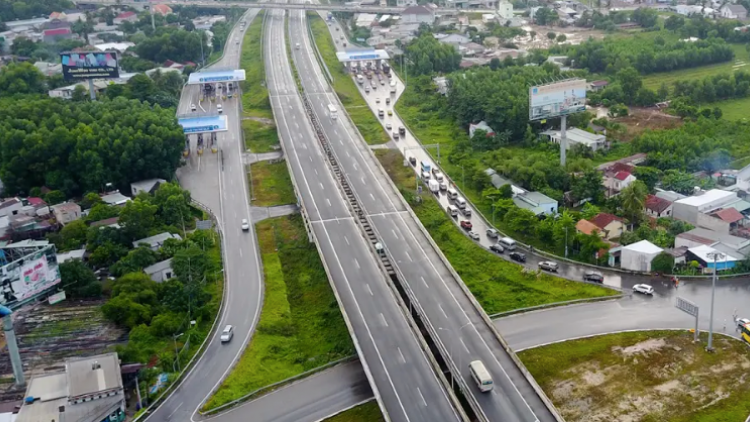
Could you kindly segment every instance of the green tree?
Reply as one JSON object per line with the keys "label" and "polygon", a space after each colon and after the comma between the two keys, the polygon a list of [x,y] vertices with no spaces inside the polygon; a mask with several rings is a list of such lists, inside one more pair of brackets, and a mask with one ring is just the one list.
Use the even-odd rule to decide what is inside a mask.
{"label": "green tree", "polygon": [[662,252],[653,259],[651,263],[651,271],[656,272],[663,274],[669,274],[673,273],[674,267],[674,257],[668,253]]}
{"label": "green tree", "polygon": [[635,224],[642,219],[648,190],[645,184],[641,180],[636,180],[624,189],[622,190],[620,194],[622,201],[622,207],[625,214],[629,217],[632,224]]}
{"label": "green tree", "polygon": [[593,218],[601,212],[600,208],[595,205],[592,204],[592,203],[586,202],[582,208],[581,213],[581,217],[586,220],[589,220]]}
{"label": "green tree", "polygon": [[0,68],[0,96],[9,96],[17,94],[37,94],[46,92],[45,78],[43,74],[35,67],[30,63],[26,62],[16,63],[14,62]]}
{"label": "green tree", "polygon": [[566,35],[564,34],[559,34],[556,38],[556,39],[558,43],[562,43],[566,41],[567,39]]}
{"label": "green tree", "polygon": [[37,48],[38,44],[32,40],[26,37],[21,36],[14,39],[13,43],[11,46],[11,53],[15,55],[28,57],[32,55]]}
{"label": "green tree", "polygon": [[89,97],[89,93],[87,89],[82,85],[76,85],[73,91],[71,98],[72,101],[79,102],[86,101]]}
{"label": "green tree", "polygon": [[59,190],[54,190],[49,192],[44,196],[44,200],[47,204],[52,205],[56,205],[61,203],[65,201],[66,197],[64,193]]}
{"label": "green tree", "polygon": [[77,249],[85,245],[87,234],[87,230],[88,228],[83,220],[75,220],[65,225],[60,232],[61,243],[58,246],[60,250],[64,251]]}
{"label": "green tree", "polygon": [[517,207],[513,207],[504,215],[504,220],[510,229],[515,232],[529,235],[535,232],[538,219],[532,211]]}
{"label": "green tree", "polygon": [[642,86],[642,79],[640,74],[635,68],[631,67],[627,67],[617,72],[616,78],[622,87],[624,92],[632,94],[637,92]]}
{"label": "green tree", "polygon": [[583,234],[581,233],[576,235],[576,241],[578,245],[578,254],[580,258],[587,262],[594,263],[600,263],[598,262],[606,257],[599,252],[603,249],[608,249],[609,245],[596,232],[589,235]]}
{"label": "green tree", "polygon": [[187,286],[202,282],[204,277],[212,268],[211,263],[201,247],[194,245],[189,246],[189,247],[177,250],[172,261],[172,267],[177,278]]}
{"label": "green tree", "polygon": [[678,15],[670,15],[666,20],[664,24],[664,28],[671,31],[676,32],[677,30],[685,25],[685,21],[683,17]]}
{"label": "green tree", "polygon": [[572,180],[572,193],[574,198],[578,201],[580,201],[588,199],[596,204],[602,202],[604,195],[602,183],[602,175],[594,169],[589,169],[580,176]]}
{"label": "green tree", "polygon": [[668,85],[664,82],[662,82],[657,92],[657,96],[660,101],[665,101],[669,98],[670,92]]}
{"label": "green tree", "polygon": [[90,222],[95,222],[115,217],[119,215],[121,208],[116,206],[112,206],[102,202],[93,205],[86,219]]}
{"label": "green tree", "polygon": [[558,219],[555,220],[553,231],[553,237],[558,250],[563,251],[566,245],[566,239],[569,245],[570,245],[575,236],[576,230],[575,231],[576,222],[570,212],[564,210]]}
{"label": "green tree", "polygon": [[147,246],[141,246],[128,252],[128,254],[111,267],[111,273],[115,276],[122,276],[129,273],[142,271],[144,268],[154,264],[158,261],[158,254]]}
{"label": "green tree", "polygon": [[101,297],[102,292],[102,288],[93,271],[80,260],[74,259],[59,264],[59,269],[63,287],[67,297],[72,299]]}
{"label": "green tree", "polygon": [[661,176],[661,172],[657,169],[653,167],[643,166],[636,166],[634,172],[635,177],[646,185],[648,191],[652,192],[659,181]]}
{"label": "green tree", "polygon": [[548,32],[547,34],[547,38],[554,41],[557,36],[555,32]]}
{"label": "green tree", "polygon": [[116,262],[128,253],[127,247],[108,241],[94,248],[92,253],[89,257],[89,262],[96,267],[108,267]]}
{"label": "green tree", "polygon": [[[102,203],[101,197],[97,193],[93,192],[89,192],[84,195],[83,200],[79,204],[83,210],[89,209],[98,204]],[[96,219],[91,221],[97,221]]]}
{"label": "green tree", "polygon": [[137,74],[128,80],[126,85],[128,89],[131,98],[141,101],[148,101],[155,89],[155,84],[151,78],[144,74]]}
{"label": "green tree", "polygon": [[662,187],[667,190],[671,190],[686,195],[692,193],[693,190],[697,183],[694,177],[690,174],[677,170],[667,170],[662,179]]}
{"label": "green tree", "polygon": [[147,237],[150,230],[156,227],[156,215],[158,207],[136,197],[136,199],[127,203],[120,212],[119,219],[119,223],[128,237],[135,240]]}

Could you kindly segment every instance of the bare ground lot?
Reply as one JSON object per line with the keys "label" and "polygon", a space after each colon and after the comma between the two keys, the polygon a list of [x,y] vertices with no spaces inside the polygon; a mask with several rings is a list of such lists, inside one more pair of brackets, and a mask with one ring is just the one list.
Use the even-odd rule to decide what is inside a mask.
{"label": "bare ground lot", "polygon": [[715,353],[709,353],[704,350],[708,336],[701,336],[701,343],[692,343],[693,334],[686,331],[652,331],[614,334],[560,343],[521,352],[519,356],[560,411],[566,421],[606,422],[667,421],[690,422],[725,421],[743,422],[750,411],[750,355],[747,345],[740,341],[719,335],[714,336]]}
{"label": "bare ground lot", "polygon": [[675,128],[682,125],[683,121],[679,117],[668,114],[653,108],[629,107],[629,116],[612,119],[615,122],[623,124],[627,129],[622,141],[629,141],[648,130],[658,130]]}

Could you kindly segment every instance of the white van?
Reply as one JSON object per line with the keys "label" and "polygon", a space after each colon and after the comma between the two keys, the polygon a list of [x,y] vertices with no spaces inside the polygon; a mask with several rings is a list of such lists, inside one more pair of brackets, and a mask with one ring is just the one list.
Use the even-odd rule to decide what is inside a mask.
{"label": "white van", "polygon": [[505,248],[506,250],[511,251],[516,249],[516,241],[511,238],[507,237],[504,237],[500,239],[499,238],[498,243]]}
{"label": "white van", "polygon": [[483,392],[487,392],[492,390],[494,384],[491,376],[489,372],[480,360],[476,360],[471,362],[470,362],[469,366],[472,377],[477,384],[478,388]]}
{"label": "white van", "polygon": [[453,188],[448,188],[447,190],[447,194],[448,198],[452,200],[458,197],[458,195],[457,191]]}
{"label": "white van", "polygon": [[455,218],[456,217],[458,216],[458,208],[453,205],[448,205],[447,210],[450,216]]}
{"label": "white van", "polygon": [[378,116],[381,118],[385,117],[384,116],[384,111],[381,107],[381,109],[378,109]]}
{"label": "white van", "polygon": [[471,217],[472,213],[470,208],[468,208],[464,207],[466,208],[461,208],[461,213],[466,217]]}
{"label": "white van", "polygon": [[462,209],[466,208],[466,204],[467,204],[466,200],[462,197],[461,196],[457,196],[455,199],[455,202],[458,208]]}

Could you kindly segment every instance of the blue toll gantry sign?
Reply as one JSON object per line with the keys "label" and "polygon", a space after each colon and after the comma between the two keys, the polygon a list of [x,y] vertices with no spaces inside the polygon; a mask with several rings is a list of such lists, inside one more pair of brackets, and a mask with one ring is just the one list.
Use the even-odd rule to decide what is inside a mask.
{"label": "blue toll gantry sign", "polygon": [[217,116],[196,117],[182,118],[178,119],[178,122],[183,128],[184,133],[188,134],[197,133],[206,133],[227,131],[227,116],[223,115],[219,115]]}

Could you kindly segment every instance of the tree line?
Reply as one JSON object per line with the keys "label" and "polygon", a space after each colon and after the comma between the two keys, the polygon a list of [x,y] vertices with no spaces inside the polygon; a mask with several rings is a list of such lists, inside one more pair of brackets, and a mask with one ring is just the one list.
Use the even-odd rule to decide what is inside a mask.
{"label": "tree line", "polygon": [[415,75],[428,75],[435,72],[442,73],[446,73],[454,71],[458,69],[461,61],[461,56],[453,45],[440,43],[430,32],[422,32],[419,37],[415,38],[406,46],[405,53],[406,58],[409,65],[409,72]]}
{"label": "tree line", "polygon": [[34,17],[48,17],[49,14],[56,11],[58,12],[75,8],[75,6],[71,1],[65,0],[26,0],[22,1],[12,0],[0,0],[0,21],[7,22],[15,20],[21,20],[30,19]]}
{"label": "tree line", "polygon": [[178,166],[184,144],[184,136],[174,117],[174,110],[122,98],[94,103],[86,102],[71,102],[59,99],[27,97],[23,98],[0,98],[0,165],[0,175],[7,194],[24,193],[35,187],[46,186],[51,189],[63,191],[68,197],[91,191],[101,191],[108,182],[125,190],[131,182],[156,177],[169,179]]}

